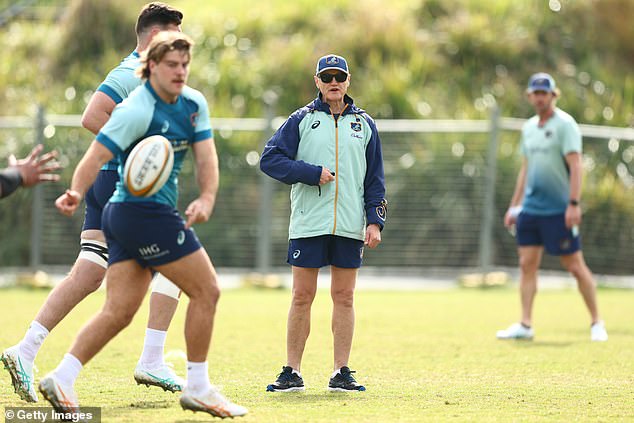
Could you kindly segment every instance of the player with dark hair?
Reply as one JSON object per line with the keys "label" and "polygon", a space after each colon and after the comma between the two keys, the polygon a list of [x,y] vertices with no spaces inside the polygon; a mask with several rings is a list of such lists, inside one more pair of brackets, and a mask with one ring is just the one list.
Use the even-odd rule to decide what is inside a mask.
{"label": "player with dark hair", "polygon": [[[201,93],[186,85],[191,57],[192,40],[181,32],[165,31],[155,36],[143,58],[139,73],[149,78],[115,109],[112,116],[96,137],[75,170],[70,189],[57,199],[56,205],[63,214],[70,216],[75,212],[102,165],[116,156],[122,164],[136,143],[150,136],[161,135],[170,142],[174,151],[174,164],[166,184],[155,194],[145,198],[132,195],[123,181],[123,165],[119,166],[119,180],[115,192],[104,209],[103,227],[110,251],[107,275],[108,281],[106,301],[101,311],[80,330],[73,345],[56,369],[41,380],[39,390],[58,412],[73,412],[79,408],[73,385],[83,366],[123,329],[129,324],[142,303],[155,270],[163,273],[187,294],[189,300],[185,328],[188,361],[187,366],[187,383],[180,400],[183,409],[207,412],[218,417],[231,417],[245,415],[248,410],[227,400],[209,382],[207,360],[217,303],[220,293],[214,266],[190,226],[208,220],[212,212],[218,187],[218,160],[211,127],[207,102]],[[176,209],[178,193],[178,177],[185,155],[191,146],[194,155],[197,181],[201,194],[187,206],[185,222]]]}
{"label": "player with dark hair", "polygon": [[[95,182],[86,195],[85,217],[80,240],[81,250],[73,267],[67,277],[54,288],[28,328],[22,341],[18,344],[5,350],[0,358],[10,374],[15,391],[25,401],[34,402],[38,400],[34,385],[33,370],[34,360],[46,337],[75,306],[101,285],[106,271],[108,256],[108,250],[102,230],[102,210],[114,191],[118,176],[117,169],[119,161],[115,158],[103,166]],[[168,5],[156,2],[147,4],[142,8],[136,24],[137,42],[136,49],[111,71],[93,95],[82,116],[82,125],[96,135],[108,120],[115,107],[141,84],[141,79],[134,73],[140,64],[140,57],[156,34],[164,30],[179,31],[183,16],[181,12]],[[154,385],[173,392],[182,390],[184,382],[164,361],[163,355],[167,329],[177,308],[180,289],[160,275],[157,275],[150,301],[150,310],[143,351],[134,372],[136,382],[148,385]]]}

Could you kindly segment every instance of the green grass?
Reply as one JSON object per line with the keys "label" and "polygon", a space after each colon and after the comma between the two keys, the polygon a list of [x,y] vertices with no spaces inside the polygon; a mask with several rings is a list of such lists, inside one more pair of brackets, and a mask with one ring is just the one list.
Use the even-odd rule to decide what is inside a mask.
{"label": "green grass", "polygon": [[[517,319],[518,299],[516,290],[455,290],[432,292],[382,292],[358,291],[356,300],[357,324],[351,364],[369,390],[353,395],[331,394],[325,390],[332,364],[332,342],[330,332],[330,301],[328,292],[319,291],[313,309],[312,333],[307,344],[302,371],[308,389],[304,394],[267,394],[263,388],[274,379],[285,360],[285,323],[290,292],[246,290],[225,291],[221,299],[209,362],[211,381],[222,387],[225,394],[251,410],[243,422],[420,421],[634,421],[634,291],[600,290],[599,301],[611,338],[603,344],[590,343],[588,317],[580,297],[574,290],[542,291],[537,298],[535,316],[536,339],[532,342],[497,342],[494,332]],[[181,411],[177,395],[135,385],[131,375],[142,346],[148,301],[134,322],[82,371],[76,387],[82,404],[102,407],[103,422],[158,422],[211,420],[210,416]],[[18,341],[48,292],[9,289],[0,291],[0,345],[2,349]],[[54,368],[69,347],[75,333],[102,304],[105,295],[101,291],[83,302],[51,335],[38,355],[36,380]],[[167,350],[185,350],[182,330],[185,307],[182,303],[168,339]],[[0,405],[25,406],[13,393],[7,372],[0,373]],[[177,372],[184,375],[184,360],[175,360]]]}

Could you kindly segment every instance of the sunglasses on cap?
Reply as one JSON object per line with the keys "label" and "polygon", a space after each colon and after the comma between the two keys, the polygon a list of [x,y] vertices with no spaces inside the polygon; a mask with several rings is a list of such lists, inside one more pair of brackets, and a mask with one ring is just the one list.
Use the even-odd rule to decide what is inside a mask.
{"label": "sunglasses on cap", "polygon": [[343,82],[347,80],[348,76],[346,73],[342,72],[338,72],[334,74],[328,73],[322,73],[318,75],[322,82],[326,83],[330,83],[333,79],[333,78],[338,82]]}

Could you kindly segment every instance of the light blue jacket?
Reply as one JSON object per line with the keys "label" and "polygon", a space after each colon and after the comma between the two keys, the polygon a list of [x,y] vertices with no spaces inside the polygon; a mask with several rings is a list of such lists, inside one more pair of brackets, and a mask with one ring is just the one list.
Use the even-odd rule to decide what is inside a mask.
{"label": "light blue jacket", "polygon": [[[260,161],[260,169],[273,178],[291,185],[291,213],[289,231],[289,239],[304,238],[330,234],[364,241],[366,224],[377,224],[383,229],[387,211],[381,143],[374,121],[367,113],[353,104],[353,100],[346,95],[344,99],[346,106],[342,114],[336,118],[330,111],[329,105],[318,98],[293,113],[267,143]],[[335,173],[335,181],[320,186],[319,182],[323,165]]]}

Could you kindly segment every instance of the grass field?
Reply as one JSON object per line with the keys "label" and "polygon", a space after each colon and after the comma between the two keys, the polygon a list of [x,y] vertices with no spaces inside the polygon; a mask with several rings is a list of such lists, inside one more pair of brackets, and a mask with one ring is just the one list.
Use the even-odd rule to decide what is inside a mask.
{"label": "grass field", "polygon": [[[305,393],[281,394],[265,393],[265,386],[274,380],[285,360],[285,322],[290,292],[240,289],[223,292],[209,361],[211,381],[221,387],[226,395],[250,409],[250,414],[239,422],[264,422],[517,421],[634,421],[634,290],[600,290],[599,300],[611,339],[606,343],[589,342],[589,321],[580,297],[574,290],[545,290],[538,295],[535,312],[536,339],[532,342],[503,342],[495,339],[494,332],[517,319],[518,299],[515,289],[396,292],[358,291],[356,300],[357,322],[351,365],[368,390],[354,395],[330,393],[325,390],[332,364],[329,293],[319,290],[313,309],[313,325],[301,370],[308,388]],[[181,411],[177,395],[135,385],[131,375],[142,347],[148,300],[133,323],[83,370],[76,386],[82,405],[102,407],[103,422],[179,422],[212,420],[207,414]],[[47,291],[8,289],[0,290],[0,349],[17,342],[47,295]],[[37,358],[37,380],[56,366],[80,327],[103,303],[104,292],[98,292],[85,301],[50,335]],[[166,346],[179,374],[184,375],[184,342],[182,332],[186,299],[182,301]],[[7,372],[0,372],[0,403],[4,406],[25,406],[13,393]]]}

